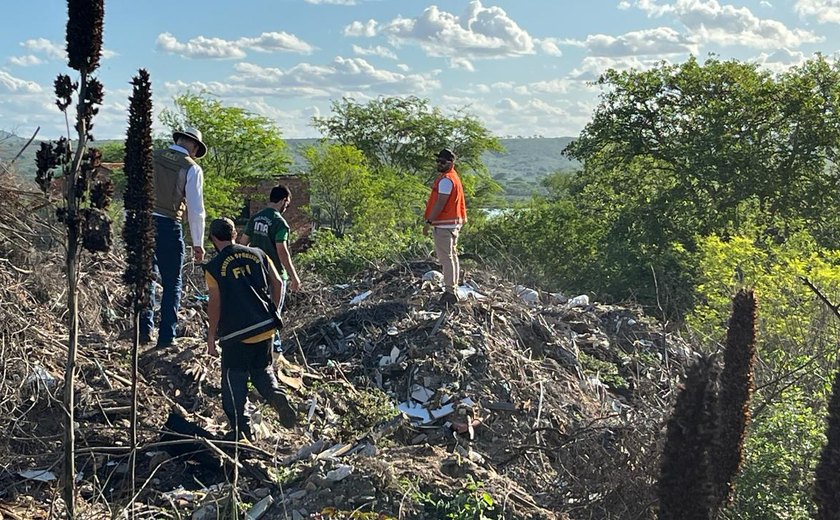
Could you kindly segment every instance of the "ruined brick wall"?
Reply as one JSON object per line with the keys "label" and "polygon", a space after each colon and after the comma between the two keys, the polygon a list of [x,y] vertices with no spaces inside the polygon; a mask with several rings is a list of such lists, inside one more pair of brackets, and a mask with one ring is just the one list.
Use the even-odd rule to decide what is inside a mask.
{"label": "ruined brick wall", "polygon": [[285,213],[284,217],[289,224],[293,234],[293,240],[299,240],[305,238],[311,233],[313,226],[310,218],[301,208],[309,204],[310,199],[308,183],[302,178],[295,175],[289,175],[263,181],[254,187],[248,188],[244,191],[249,217],[265,207],[268,201],[270,192],[273,187],[281,183],[287,186],[291,192],[292,203]]}

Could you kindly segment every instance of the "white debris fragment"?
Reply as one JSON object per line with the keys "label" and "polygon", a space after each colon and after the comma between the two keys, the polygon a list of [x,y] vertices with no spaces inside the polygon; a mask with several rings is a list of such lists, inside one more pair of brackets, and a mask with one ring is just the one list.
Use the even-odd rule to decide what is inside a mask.
{"label": "white debris fragment", "polygon": [[373,292],[369,290],[362,293],[351,299],[350,304],[351,305],[356,305],[360,303],[369,297],[372,293]]}

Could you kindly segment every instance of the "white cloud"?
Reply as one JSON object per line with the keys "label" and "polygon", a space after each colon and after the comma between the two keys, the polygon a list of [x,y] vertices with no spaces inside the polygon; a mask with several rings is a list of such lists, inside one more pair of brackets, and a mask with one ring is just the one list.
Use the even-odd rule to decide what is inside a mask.
{"label": "white cloud", "polygon": [[[546,99],[508,96],[493,102],[474,102],[469,104],[469,110],[497,135],[522,135],[526,136],[539,135],[551,136],[576,135],[591,117],[591,107],[557,99]],[[456,99],[452,99],[453,108],[464,105]]]}
{"label": "white cloud", "polygon": [[771,53],[763,53],[753,60],[763,67],[775,73],[779,73],[784,72],[790,68],[801,64],[807,59],[804,53],[797,51],[792,51],[788,49],[780,49]]}
{"label": "white cloud", "polygon": [[311,54],[314,49],[311,45],[301,40],[294,35],[284,32],[266,32],[255,38],[242,38],[238,40],[239,45],[256,51],[265,52],[290,52],[302,54]]}
{"label": "white cloud", "polygon": [[673,29],[668,27],[659,27],[638,31],[630,32],[617,37],[601,34],[589,35],[583,43],[591,55],[596,56],[614,57],[627,56],[662,56],[680,54],[698,53],[697,45],[681,35]]}
{"label": "white cloud", "polygon": [[64,59],[66,54],[64,46],[62,44],[56,43],[44,38],[39,38],[35,39],[29,39],[24,41],[20,45],[33,52],[43,54],[49,58],[60,60]]}
{"label": "white cloud", "polygon": [[32,81],[24,80],[13,76],[9,73],[1,69],[0,70],[0,92],[15,94],[13,93],[34,94],[39,93],[43,90],[40,85]]}
{"label": "white cloud", "polygon": [[366,47],[361,47],[357,45],[353,45],[352,48],[354,53],[361,56],[377,56],[394,60],[398,59],[397,55],[390,49],[384,46]]}
{"label": "white cloud", "polygon": [[305,0],[306,3],[314,4],[318,5],[319,4],[340,5],[353,6],[359,3],[355,0]]}
{"label": "white cloud", "polygon": [[451,65],[459,66],[465,60],[512,57],[535,54],[537,49],[555,55],[559,53],[557,41],[552,39],[540,40],[534,38],[520,26],[501,8],[496,6],[486,7],[478,0],[471,0],[463,14],[458,15],[444,11],[434,5],[428,7],[416,18],[398,17],[382,25],[372,19],[365,23],[355,22],[345,28],[344,34],[350,36],[384,36],[395,46],[418,44],[429,56],[449,58]]}
{"label": "white cloud", "polygon": [[621,71],[633,69],[636,70],[647,70],[669,60],[651,59],[643,59],[633,56],[629,56],[616,58],[612,57],[604,57],[588,56],[583,59],[580,65],[573,70],[570,74],[570,78],[581,81],[594,81],[602,74],[609,69],[613,69]]}
{"label": "white cloud", "polygon": [[557,56],[558,57],[562,55],[562,51],[561,51],[559,46],[562,42],[558,39],[552,38],[548,38],[544,39],[534,40],[540,47],[543,53],[553,56]]}
{"label": "white cloud", "polygon": [[186,42],[180,42],[171,33],[161,33],[158,37],[156,43],[158,48],[165,52],[188,58],[203,59],[241,59],[247,55],[246,50],[251,50],[259,52],[289,52],[303,54],[310,54],[314,48],[294,35],[284,32],[266,32],[257,37],[243,37],[236,40],[227,40],[219,38],[196,37]]}
{"label": "white cloud", "polygon": [[237,42],[216,38],[208,38],[201,36],[192,39],[185,43],[180,43],[171,33],[163,33],[158,36],[156,43],[158,48],[168,53],[180,55],[187,58],[212,59],[243,59],[246,55]]}
{"label": "white cloud", "polygon": [[42,59],[34,55],[29,55],[9,57],[8,61],[10,64],[18,66],[25,67],[37,65],[44,63]]}
{"label": "white cloud", "polygon": [[469,59],[463,58],[459,58],[455,57],[450,59],[450,67],[454,69],[462,69],[471,72],[475,72],[475,67]]}
{"label": "white cloud", "polygon": [[671,15],[678,19],[688,30],[691,37],[699,42],[728,46],[738,45],[756,48],[771,49],[783,47],[794,48],[806,43],[819,42],[823,39],[812,32],[796,28],[790,29],[783,23],[776,20],[758,18],[748,8],[722,4],[716,0],[676,0],[671,3],[659,4],[657,0],[636,0],[635,5],[652,17]]}
{"label": "white cloud", "polygon": [[[28,39],[20,43],[21,46],[35,54],[39,54],[50,60],[66,60],[66,51],[63,43],[54,42],[44,38],[37,38],[33,39]],[[118,55],[116,52],[103,48],[101,52],[102,59],[109,59]],[[23,56],[28,61],[27,65],[37,64],[30,58],[41,59],[33,55]],[[42,60],[37,63],[43,63]]]}
{"label": "white cloud", "polygon": [[354,21],[343,29],[343,33],[345,36],[358,37],[372,37],[377,34],[378,26],[378,21],[371,19],[366,22]]}
{"label": "white cloud", "polygon": [[758,18],[748,8],[722,4],[716,0],[678,0],[669,4],[658,4],[656,0],[636,0],[636,6],[651,16],[673,15],[686,26],[691,36],[698,41],[725,46],[740,45],[759,49],[794,48],[803,44],[822,41],[822,37],[803,29],[789,28],[783,23],[776,20]]}
{"label": "white cloud", "polygon": [[237,73],[230,79],[236,84],[250,87],[284,89],[294,88],[301,89],[309,89],[311,95],[325,95],[329,96],[344,95],[350,90],[372,91],[376,94],[407,94],[427,92],[439,88],[440,82],[431,74],[409,74],[382,69],[378,69],[362,58],[345,58],[338,55],[331,64],[325,66],[300,63],[288,69],[270,68],[248,63],[238,63],[234,67]]}
{"label": "white cloud", "polygon": [[797,0],[795,6],[796,12],[802,16],[815,17],[818,23],[840,23],[840,0]]}

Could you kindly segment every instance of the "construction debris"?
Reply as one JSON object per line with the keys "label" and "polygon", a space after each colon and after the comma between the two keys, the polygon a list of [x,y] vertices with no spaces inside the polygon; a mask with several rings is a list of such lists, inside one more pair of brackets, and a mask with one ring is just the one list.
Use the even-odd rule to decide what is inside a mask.
{"label": "construction debris", "polygon": [[[694,355],[691,347],[635,308],[592,302],[586,294],[571,298],[514,284],[467,262],[457,305],[443,309],[436,305],[441,293],[435,263],[423,260],[370,271],[340,286],[306,279],[307,292],[289,294],[283,340],[286,352],[275,365],[302,419],[296,429],[283,429],[273,411],[254,394],[249,407],[259,438],[248,444],[225,440],[227,422],[221,410],[220,361],[205,354],[206,297],[200,271],[185,265],[185,293],[177,345],[165,349],[145,348],[140,354],[140,455],[137,459],[137,508],[148,519],[220,514],[229,504],[233,481],[251,504],[250,518],[329,518],[329,512],[360,511],[405,518],[440,518],[432,503],[480,490],[493,498],[498,518],[632,518],[650,516],[662,425],[684,366]],[[56,396],[61,391],[67,337],[59,239],[48,217],[30,209],[46,202],[33,193],[12,195],[6,189],[0,218],[0,362],[5,368],[0,391],[0,413],[10,419],[0,424],[0,500],[20,517],[46,516],[50,506],[49,470],[61,461],[61,418]],[[114,253],[108,256],[85,256],[80,276],[82,328],[77,384],[79,489],[92,511],[113,511],[128,503],[126,467],[130,376],[127,364],[131,335],[121,282],[122,260]]]}

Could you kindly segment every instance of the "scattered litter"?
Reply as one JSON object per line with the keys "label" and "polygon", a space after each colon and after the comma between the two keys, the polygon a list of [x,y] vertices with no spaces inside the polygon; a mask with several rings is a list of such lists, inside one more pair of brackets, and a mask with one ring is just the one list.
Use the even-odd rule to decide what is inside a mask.
{"label": "scattered litter", "polygon": [[478,301],[486,300],[486,296],[480,293],[472,287],[466,284],[460,286],[456,288],[458,298],[462,300],[472,298]]}
{"label": "scattered litter", "polygon": [[568,308],[583,307],[590,305],[589,296],[584,294],[585,295],[580,295],[573,298],[569,299],[566,305]]}
{"label": "scattered litter", "polygon": [[326,450],[317,455],[316,460],[323,460],[336,458],[341,456],[347,453],[353,448],[353,444],[345,444],[339,443]]}
{"label": "scattered litter", "polygon": [[425,281],[430,281],[438,283],[442,283],[444,278],[442,273],[436,270],[430,270],[423,274],[422,279]]}
{"label": "scattered litter", "polygon": [[469,348],[459,350],[459,355],[464,359],[466,359],[476,354],[477,350],[473,347],[469,347]]}
{"label": "scattered litter", "polygon": [[421,405],[408,401],[399,404],[398,409],[413,420],[416,419],[422,424],[427,424],[433,420],[433,419],[429,411]]}
{"label": "scattered litter", "polygon": [[38,388],[51,389],[56,385],[56,379],[44,367],[39,364],[35,364],[33,367],[33,372],[27,377],[26,382],[28,384]]}
{"label": "scattered litter", "polygon": [[317,394],[313,394],[307,416],[307,423],[310,423],[314,415],[315,411],[317,407]]}
{"label": "scattered litter", "polygon": [[535,290],[526,287],[518,284],[515,288],[516,295],[522,300],[530,304],[534,304],[539,302],[539,293]]}
{"label": "scattered litter", "polygon": [[569,299],[564,295],[563,294],[558,292],[553,292],[555,293],[549,293],[552,303],[559,304],[563,304],[567,303]]}
{"label": "scattered litter", "polygon": [[389,354],[391,355],[383,356],[379,359],[379,367],[385,367],[397,363],[401,355],[401,351],[398,347],[394,346]]}
{"label": "scattered litter", "polygon": [[386,333],[390,336],[395,336],[399,334],[399,331],[395,326],[391,325],[393,326],[389,326]]}
{"label": "scattered litter", "polygon": [[351,299],[350,304],[351,305],[356,305],[360,303],[369,297],[372,293],[372,291],[368,290],[364,292]]}
{"label": "scattered litter", "polygon": [[346,284],[337,284],[332,287],[334,287],[341,290],[345,290],[349,288],[350,286],[350,284]]}
{"label": "scattered litter", "polygon": [[455,446],[455,452],[461,456],[477,464],[484,464],[485,460],[483,456],[475,451],[471,447],[465,448],[461,445]]}
{"label": "scattered litter", "polygon": [[427,388],[420,385],[413,385],[412,389],[411,398],[418,402],[424,404],[430,400],[434,396],[435,392]]}
{"label": "scattered litter", "polygon": [[162,493],[163,497],[170,501],[179,501],[192,502],[196,500],[196,495],[194,492],[185,490],[184,486],[178,486],[178,487],[170,491]]}
{"label": "scattered litter", "polygon": [[18,475],[26,479],[31,480],[43,482],[49,482],[57,480],[56,476],[53,472],[46,470],[26,470],[18,472]]}

